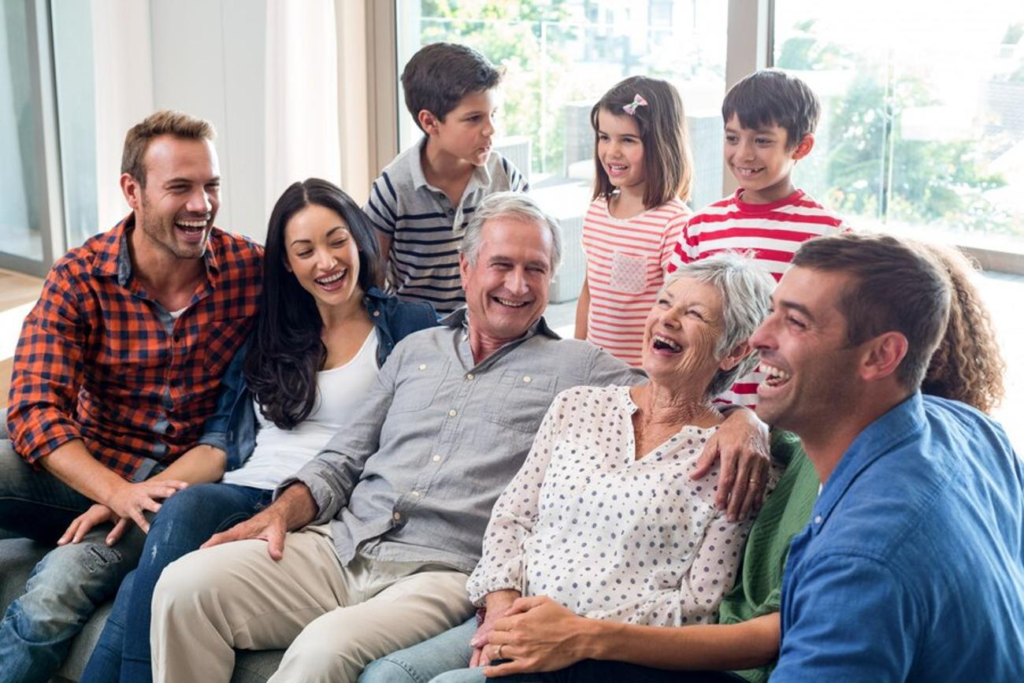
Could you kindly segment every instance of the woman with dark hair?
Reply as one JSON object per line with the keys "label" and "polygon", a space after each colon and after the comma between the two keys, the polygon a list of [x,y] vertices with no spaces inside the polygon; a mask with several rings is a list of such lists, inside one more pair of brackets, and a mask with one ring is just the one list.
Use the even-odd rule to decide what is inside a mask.
{"label": "woman with dark hair", "polygon": [[[291,185],[278,200],[270,217],[264,260],[264,287],[255,329],[226,372],[216,414],[209,419],[201,441],[226,453],[226,471],[221,482],[193,486],[169,497],[153,521],[138,568],[124,580],[102,635],[81,681],[151,681],[149,636],[151,595],[161,573],[169,563],[196,549],[211,536],[248,518],[271,503],[274,488],[317,454],[344,423],[346,416],[357,406],[395,344],[410,333],[436,325],[436,317],[430,304],[402,302],[379,291],[379,248],[372,224],[347,194],[327,181],[311,179]],[[82,517],[72,527],[89,525]]]}

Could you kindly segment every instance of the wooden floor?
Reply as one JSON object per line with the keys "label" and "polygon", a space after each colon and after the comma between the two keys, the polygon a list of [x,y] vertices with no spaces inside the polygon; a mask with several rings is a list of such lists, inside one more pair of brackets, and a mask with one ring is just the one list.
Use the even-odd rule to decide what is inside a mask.
{"label": "wooden floor", "polygon": [[[41,279],[0,270],[0,315],[13,309],[18,309],[38,299],[43,283]],[[2,353],[0,359],[0,408],[7,406],[12,359],[8,353]],[[12,349],[20,331],[20,324],[5,322],[0,329],[0,348]]]}

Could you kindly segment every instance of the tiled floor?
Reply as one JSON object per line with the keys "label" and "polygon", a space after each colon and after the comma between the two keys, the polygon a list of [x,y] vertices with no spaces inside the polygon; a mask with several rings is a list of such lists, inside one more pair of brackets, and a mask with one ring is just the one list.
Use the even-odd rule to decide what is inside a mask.
{"label": "tiled floor", "polygon": [[[1024,455],[1024,422],[1019,417],[1024,414],[1024,341],[1024,318],[1016,308],[1024,298],[1024,277],[987,273],[981,280],[983,294],[995,321],[1003,354],[1007,363],[1006,399],[995,415],[1005,427],[1018,453]],[[23,319],[38,296],[43,282],[39,279],[0,271],[0,407],[5,406],[7,402],[11,360]],[[575,313],[575,302],[550,305],[546,314],[549,324],[565,337],[572,336]]]}

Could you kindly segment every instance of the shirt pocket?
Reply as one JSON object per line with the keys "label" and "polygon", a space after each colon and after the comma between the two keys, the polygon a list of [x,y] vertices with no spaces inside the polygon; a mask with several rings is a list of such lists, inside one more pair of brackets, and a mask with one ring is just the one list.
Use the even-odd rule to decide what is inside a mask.
{"label": "shirt pocket", "polygon": [[398,414],[424,410],[431,406],[442,384],[447,376],[451,362],[447,360],[439,361],[424,360],[411,362],[409,371],[402,373],[397,384],[389,413]]}
{"label": "shirt pocket", "polygon": [[642,293],[647,289],[649,269],[654,265],[654,260],[648,256],[617,252],[612,253],[610,277],[610,286],[613,290],[628,294],[637,294]]}
{"label": "shirt pocket", "polygon": [[487,420],[496,425],[513,429],[531,436],[535,434],[554,397],[556,381],[554,376],[532,373],[525,371],[505,370],[492,387],[484,409]]}

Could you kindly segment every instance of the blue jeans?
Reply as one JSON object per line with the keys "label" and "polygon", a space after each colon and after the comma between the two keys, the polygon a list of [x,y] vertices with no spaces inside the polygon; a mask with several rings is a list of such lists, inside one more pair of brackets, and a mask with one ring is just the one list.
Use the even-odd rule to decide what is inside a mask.
{"label": "blue jeans", "polygon": [[150,641],[151,602],[154,589],[163,569],[174,561],[195,550],[213,535],[249,518],[271,502],[273,491],[227,484],[215,483],[192,486],[177,493],[166,501],[153,519],[137,569],[130,574],[119,590],[111,613],[81,679],[81,683],[115,682],[119,681],[148,682],[152,680]]}
{"label": "blue jeans", "polygon": [[[142,549],[144,534],[134,525],[115,546],[109,547],[104,543],[111,525],[102,525],[89,532],[81,542],[54,548],[37,564],[25,586],[25,593],[7,607],[0,629],[0,682],[46,683],[58,669],[68,653],[70,642],[97,608],[111,598],[124,577],[135,565]],[[0,438],[0,527],[47,545],[53,545],[75,518],[91,506],[92,502],[45,471],[36,471],[18,456],[6,438]]]}
{"label": "blue jeans", "polygon": [[[371,663],[359,678],[359,683],[426,683],[436,676],[449,671],[468,668],[472,652],[469,642],[477,629],[476,619],[473,618],[463,624],[419,644],[390,654]],[[478,668],[473,671],[483,680],[482,669]]]}

